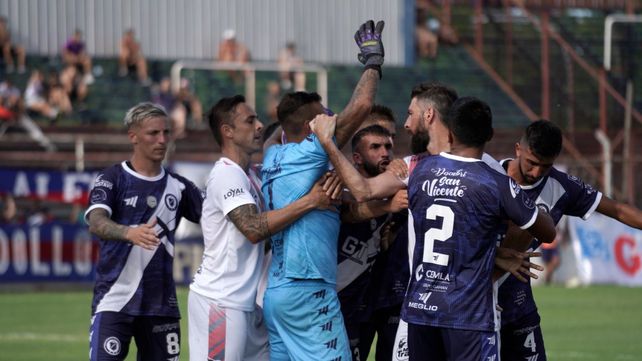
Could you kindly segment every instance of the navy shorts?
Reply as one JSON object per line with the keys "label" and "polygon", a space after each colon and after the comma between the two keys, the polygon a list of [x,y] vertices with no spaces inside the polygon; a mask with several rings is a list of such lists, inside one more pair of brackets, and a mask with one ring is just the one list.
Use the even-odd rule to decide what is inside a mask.
{"label": "navy shorts", "polygon": [[134,338],[138,351],[138,360],[177,360],[180,352],[180,327],[179,318],[154,316],[132,316],[114,312],[101,312],[93,315],[90,330],[90,361],[109,360],[109,361],[124,360],[127,356],[132,337]]}
{"label": "navy shorts", "polygon": [[409,361],[441,361],[445,360],[456,361],[468,361],[497,360],[499,351],[498,346],[497,334],[494,332],[463,330],[419,325],[408,323],[408,339]]}
{"label": "navy shorts", "polygon": [[536,310],[519,320],[507,325],[502,325],[501,332],[501,347],[500,351],[502,360],[529,360],[546,361],[546,356],[543,338],[540,325],[540,317]]}
{"label": "navy shorts", "polygon": [[[353,361],[359,360],[364,361],[368,359],[375,333],[377,337],[375,359],[377,361],[381,361],[390,360],[392,354],[397,330],[400,318],[400,305],[379,309],[374,311],[369,321],[361,323],[359,329],[359,338],[357,347],[353,348],[351,338],[351,349],[353,353]],[[358,353],[359,359],[355,358]],[[350,338],[350,332],[348,334]]]}

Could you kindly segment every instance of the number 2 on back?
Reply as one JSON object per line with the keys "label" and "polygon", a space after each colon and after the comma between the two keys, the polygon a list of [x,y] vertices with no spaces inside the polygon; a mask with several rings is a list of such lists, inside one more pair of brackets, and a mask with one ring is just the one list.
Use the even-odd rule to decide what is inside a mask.
{"label": "number 2 on back", "polygon": [[434,241],[445,241],[452,236],[454,220],[454,213],[450,208],[442,205],[434,204],[426,210],[426,219],[435,220],[439,217],[443,217],[442,228],[430,228],[424,235],[424,243],[423,262],[446,266],[449,260],[449,255],[434,252]]}

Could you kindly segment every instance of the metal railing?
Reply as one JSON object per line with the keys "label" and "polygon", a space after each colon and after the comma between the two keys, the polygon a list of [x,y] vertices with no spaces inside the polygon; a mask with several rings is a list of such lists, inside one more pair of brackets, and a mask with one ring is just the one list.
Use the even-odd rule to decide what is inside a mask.
{"label": "metal railing", "polygon": [[[219,62],[196,60],[179,60],[172,65],[170,73],[172,90],[176,93],[180,87],[180,80],[181,72],[185,69],[201,70],[224,71],[241,71],[244,75],[245,93],[246,103],[256,109],[256,71],[276,72],[283,71],[283,67],[276,63],[257,63]],[[324,67],[314,64],[303,64],[305,65],[289,67],[287,71],[296,72],[312,72],[317,74],[317,92],[322,98],[325,103],[328,104],[328,82],[327,71]]]}

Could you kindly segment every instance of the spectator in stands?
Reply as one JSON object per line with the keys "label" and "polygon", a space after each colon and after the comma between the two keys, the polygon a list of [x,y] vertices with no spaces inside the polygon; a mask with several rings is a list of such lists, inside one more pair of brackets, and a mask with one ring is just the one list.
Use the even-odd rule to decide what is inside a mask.
{"label": "spectator in stands", "polygon": [[236,40],[236,35],[234,29],[228,29],[223,32],[223,41],[219,44],[218,53],[218,61],[225,62],[235,62],[246,63],[250,61],[250,54],[246,46]]}
{"label": "spectator in stands", "polygon": [[269,119],[269,122],[278,122],[277,107],[280,101],[281,95],[281,89],[279,83],[275,81],[269,81],[266,86],[267,90],[265,98],[265,111]]}
{"label": "spectator in stands", "polygon": [[22,74],[26,72],[25,62],[26,58],[26,53],[24,47],[12,43],[10,31],[7,19],[4,17],[0,17],[0,48],[2,51],[2,55],[6,65],[6,73],[12,73],[15,69],[15,63],[13,58],[15,55],[18,66],[17,71]]}
{"label": "spectator in stands", "polygon": [[12,223],[15,219],[17,212],[16,204],[14,199],[11,193],[0,194],[0,223],[3,224]]}
{"label": "spectator in stands", "polygon": [[0,83],[0,118],[6,121],[15,121],[21,113],[23,109],[23,105],[20,90],[12,84],[11,80],[7,79]]}
{"label": "spectator in stands", "polygon": [[124,32],[120,42],[119,55],[119,76],[123,77],[128,75],[129,70],[135,70],[139,81],[140,81],[143,86],[149,86],[151,83],[148,77],[147,64],[145,59],[142,53],[140,44],[135,38],[134,29],[129,29]]}
{"label": "spectator in stands", "polygon": [[202,105],[199,99],[194,92],[192,88],[188,79],[182,78],[180,82],[180,87],[178,92],[176,96],[178,102],[182,105],[185,110],[185,117],[186,121],[191,120],[194,124],[192,125],[198,126],[202,123],[203,115]]}
{"label": "spectator in stands", "polygon": [[[218,61],[223,62],[229,62],[246,63],[250,61],[250,53],[246,46],[236,40],[236,35],[234,29],[228,29],[223,32],[222,40],[219,45],[218,50]],[[237,71],[228,71],[227,73],[237,85],[241,81],[241,72]]]}
{"label": "spectator in stands", "polygon": [[71,102],[63,88],[59,85],[55,84],[48,88],[45,85],[44,76],[40,70],[34,70],[31,75],[26,87],[24,98],[26,108],[29,113],[41,115],[53,121],[62,113],[66,114],[70,114],[72,110]]}
{"label": "spectator in stands", "polygon": [[281,82],[281,88],[286,91],[291,91],[293,84],[294,86],[294,91],[305,91],[305,73],[298,71],[292,71],[292,67],[298,67],[303,65],[303,59],[296,54],[296,44],[293,42],[287,42],[286,47],[279,52],[278,63],[280,70],[279,74]]}
{"label": "spectator in stands", "polygon": [[82,102],[88,94],[88,84],[86,76],[83,76],[75,66],[67,64],[59,74],[59,83],[71,101],[75,101]]}
{"label": "spectator in stands", "polygon": [[51,142],[44,134],[38,125],[29,117],[25,113],[24,105],[22,99],[20,90],[11,83],[9,79],[0,83],[0,137],[12,126],[17,126],[25,130],[33,140],[37,142],[42,146],[49,151],[54,151],[55,147]]}
{"label": "spectator in stands", "polygon": [[76,29],[73,34],[66,43],[62,50],[62,56],[63,62],[67,65],[72,65],[82,72],[83,79],[84,83],[88,85],[93,83],[94,79],[91,73],[92,65],[92,61],[86,50],[85,42],[82,39],[82,32],[78,29]]}
{"label": "spectator in stands", "polygon": [[169,114],[172,122],[172,130],[174,139],[180,139],[186,137],[186,127],[188,119],[191,117],[195,123],[200,124],[202,121],[202,104],[189,88],[189,81],[186,79],[181,79],[181,84],[178,93],[172,92],[170,79],[166,77],[161,80],[158,86],[152,90],[152,101],[163,106]]}
{"label": "spectator in stands", "polygon": [[35,199],[31,204],[27,215],[26,220],[27,225],[32,226],[39,226],[51,222],[53,218],[50,212],[49,208],[43,205],[41,199]]}
{"label": "spectator in stands", "polygon": [[433,28],[430,27],[430,24],[435,24],[435,22],[428,20],[427,12],[417,8],[416,24],[415,27],[416,47],[418,56],[422,58],[434,59],[437,55],[438,47],[438,38]]}

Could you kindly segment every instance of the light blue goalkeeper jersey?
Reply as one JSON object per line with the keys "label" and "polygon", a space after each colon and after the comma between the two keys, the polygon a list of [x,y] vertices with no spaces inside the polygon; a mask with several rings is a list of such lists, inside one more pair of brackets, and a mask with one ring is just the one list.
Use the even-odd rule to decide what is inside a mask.
{"label": "light blue goalkeeper jersey", "polygon": [[[268,288],[278,286],[296,279],[321,279],[327,283],[336,284],[337,244],[340,223],[338,210],[312,210],[280,232],[272,236],[273,256],[269,271]],[[268,210],[280,209],[307,194],[314,184],[329,169],[329,160],[316,135],[312,134],[299,143],[292,143],[271,146],[265,151],[263,163],[263,184],[262,189]]]}

